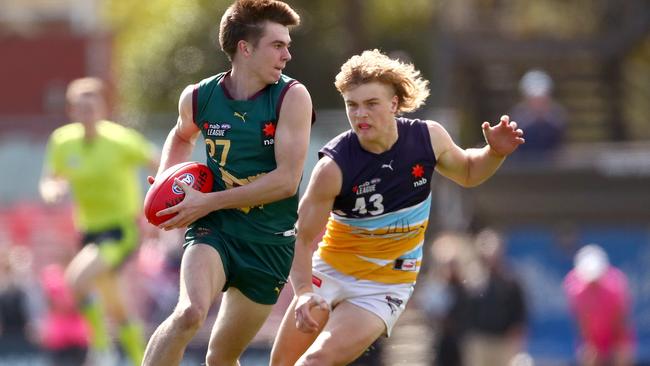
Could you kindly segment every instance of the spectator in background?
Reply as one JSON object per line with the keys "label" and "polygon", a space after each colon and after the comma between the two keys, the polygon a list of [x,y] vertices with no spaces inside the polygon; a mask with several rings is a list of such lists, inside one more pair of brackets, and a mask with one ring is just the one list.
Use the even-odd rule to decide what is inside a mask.
{"label": "spectator in background", "polygon": [[626,275],[620,270],[609,263],[608,254],[599,246],[592,243],[583,247],[576,253],[574,261],[575,266],[567,275],[564,280],[564,289],[577,324],[581,341],[576,355],[581,366],[602,366],[606,365],[623,366],[634,365],[635,340],[633,327],[630,320],[631,302]]}
{"label": "spectator in background", "polygon": [[438,235],[431,247],[433,263],[415,291],[415,298],[419,306],[426,314],[430,322],[434,334],[432,347],[434,354],[432,365],[437,366],[464,366],[461,347],[467,319],[467,304],[468,294],[466,286],[466,273],[465,266],[468,262],[471,244],[468,235],[449,232]]}
{"label": "spectator in background", "polygon": [[27,247],[15,245],[0,245],[0,365],[5,357],[29,355],[36,351],[36,329],[35,324],[38,317],[39,307],[38,287],[31,275],[32,271],[32,254]]}
{"label": "spectator in background", "polygon": [[512,109],[510,117],[517,122],[520,128],[526,132],[526,143],[518,149],[524,154],[528,153],[528,157],[533,154],[546,156],[561,147],[565,140],[566,124],[566,113],[564,108],[552,99],[551,95],[553,84],[551,77],[546,72],[539,70],[529,70],[522,78],[520,82],[520,90],[524,99]]}
{"label": "spectator in background", "polygon": [[[141,168],[149,166],[153,170],[157,165],[157,154],[154,146],[136,131],[107,120],[108,110],[104,83],[96,78],[83,78],[74,80],[69,84],[66,94],[69,115],[73,122],[54,130],[49,139],[39,188],[42,198],[48,203],[54,203],[61,200],[70,189],[76,208],[75,224],[82,233],[82,247],[66,269],[66,279],[91,326],[93,351],[104,354],[103,359],[111,354],[111,341],[105,325],[102,310],[102,305],[118,327],[118,337],[125,352],[133,364],[140,365],[144,350],[144,339],[139,325],[127,308],[118,279],[119,270],[139,245],[139,232],[138,221],[141,214],[142,200],[138,173]],[[100,293],[101,305],[95,299],[95,292]]]}
{"label": "spectator in background", "polygon": [[87,323],[76,306],[73,293],[65,281],[63,268],[57,264],[50,264],[41,271],[40,278],[41,285],[48,305],[39,333],[40,342],[43,347],[47,351],[50,365],[54,366],[61,365],[71,366],[84,364],[90,337],[90,331]]}
{"label": "spectator in background", "polygon": [[523,351],[524,347],[527,311],[522,288],[515,276],[509,270],[503,258],[504,248],[503,241],[499,233],[491,229],[484,229],[475,236],[475,244],[480,263],[484,273],[481,281],[470,289],[468,303],[468,322],[467,333],[464,339],[464,349],[465,365],[472,366],[484,366],[509,365],[515,356]]}

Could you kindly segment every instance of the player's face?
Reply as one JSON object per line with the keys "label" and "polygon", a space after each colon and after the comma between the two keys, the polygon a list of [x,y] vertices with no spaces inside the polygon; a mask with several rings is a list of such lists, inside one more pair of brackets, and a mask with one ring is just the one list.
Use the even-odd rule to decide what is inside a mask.
{"label": "player's face", "polygon": [[398,102],[398,98],[395,94],[391,86],[378,82],[369,82],[344,91],[342,95],[346,105],[346,111],[351,127],[360,139],[369,140],[380,140],[396,132],[395,118]]}
{"label": "player's face", "polygon": [[105,118],[106,105],[101,94],[94,92],[83,92],[74,96],[69,99],[69,114],[72,120],[76,122],[87,123],[91,123]]}
{"label": "player's face", "polygon": [[251,67],[259,76],[265,84],[271,84],[276,82],[280,79],[280,75],[291,57],[289,50],[291,40],[288,28],[280,24],[267,21],[263,35],[259,40],[256,46],[252,48]]}

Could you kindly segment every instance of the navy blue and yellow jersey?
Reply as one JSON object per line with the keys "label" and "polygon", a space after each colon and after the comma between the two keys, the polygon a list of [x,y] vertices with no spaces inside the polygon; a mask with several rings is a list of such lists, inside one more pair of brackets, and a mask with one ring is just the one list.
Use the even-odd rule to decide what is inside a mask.
{"label": "navy blue and yellow jersey", "polygon": [[356,135],[350,130],[331,140],[318,154],[330,157],[342,171],[342,185],[340,193],[335,199],[332,212],[329,218],[325,235],[318,249],[318,255],[331,266],[343,273],[356,278],[386,283],[410,283],[415,281],[420,268],[425,229],[428,223],[431,200],[430,180],[435,168],[436,161],[427,126],[423,121],[397,117],[398,139],[390,149],[380,154],[371,153],[362,148]]}

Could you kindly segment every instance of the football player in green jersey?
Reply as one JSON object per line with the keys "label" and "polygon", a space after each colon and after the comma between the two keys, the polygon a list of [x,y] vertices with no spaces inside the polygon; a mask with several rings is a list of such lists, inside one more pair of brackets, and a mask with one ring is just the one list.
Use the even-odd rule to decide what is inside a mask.
{"label": "football player in green jersey", "polygon": [[[110,344],[101,309],[105,308],[114,323],[118,324],[121,346],[134,364],[140,364],[144,350],[144,340],[139,326],[133,322],[121,297],[118,285],[118,269],[137,248],[139,242],[138,225],[142,201],[138,173],[140,168],[149,166],[153,171],[158,163],[156,148],[139,133],[134,130],[106,120],[107,110],[103,82],[95,78],[81,78],[71,82],[68,87],[66,97],[73,122],[58,128],[51,134],[48,144],[40,187],[40,193],[46,202],[55,202],[61,199],[70,188],[76,208],[75,223],[82,233],[82,248],[67,267],[66,276],[91,327],[93,349],[102,355],[108,352]],[[98,290],[102,304],[93,300],[94,289]]]}
{"label": "football player in green jersey", "polygon": [[150,340],[145,353],[144,365],[180,365],[186,346],[203,324],[214,299],[220,292],[224,293],[216,322],[213,327],[206,358],[207,365],[237,365],[240,356],[267,318],[287,280],[293,256],[295,236],[294,226],[297,218],[297,192],[308,147],[312,115],[311,96],[302,84],[281,73],[291,58],[289,29],[300,22],[299,15],[284,2],[272,0],[236,0],[226,11],[221,19],[219,39],[221,47],[231,61],[231,69],[189,86],[180,95],[178,121],[171,130],[165,143],[158,174],[173,165],[187,160],[198,138],[202,138],[205,146],[207,163],[216,177],[213,192],[201,193],[177,180],[186,194],[184,200],[176,206],[160,211],[159,215],[174,213],[178,214],[160,225],[165,230],[187,227],[181,271],[179,300],[173,312],[156,330]]}

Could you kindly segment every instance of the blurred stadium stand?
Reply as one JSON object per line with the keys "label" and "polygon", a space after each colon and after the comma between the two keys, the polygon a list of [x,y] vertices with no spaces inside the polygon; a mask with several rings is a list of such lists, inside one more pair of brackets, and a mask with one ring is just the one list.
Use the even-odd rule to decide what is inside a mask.
{"label": "blurred stadium stand", "polygon": [[[481,141],[479,125],[483,120],[495,120],[518,100],[517,82],[523,73],[533,66],[547,70],[556,81],[555,96],[569,111],[568,144],[549,160],[509,159],[493,178],[478,188],[457,193],[464,207],[444,214],[457,214],[503,230],[509,245],[508,256],[524,281],[532,309],[528,349],[539,365],[571,365],[575,337],[561,292],[561,278],[568,272],[576,245],[597,241],[609,252],[612,261],[630,276],[635,305],[634,317],[639,335],[639,365],[650,365],[650,193],[650,135],[648,105],[650,98],[650,13],[647,0],[598,1],[601,23],[594,25],[595,32],[571,36],[542,37],[532,25],[508,17],[509,1],[460,0],[449,3],[435,22],[430,109],[423,112],[423,117],[438,118],[464,147]],[[0,145],[0,241],[47,250],[47,246],[72,246],[76,237],[70,221],[70,206],[44,207],[38,201],[37,186],[47,134],[66,121],[63,95],[66,83],[73,78],[90,74],[112,79],[110,67],[111,39],[95,16],[98,0],[59,2],[40,0],[5,0],[0,3]],[[430,350],[423,349],[421,340],[432,335],[416,311],[404,316],[385,350],[391,365],[425,365]],[[303,190],[316,159],[316,151],[326,141],[348,127],[344,112],[319,110],[302,185]],[[270,326],[260,336],[258,347],[249,352],[251,364],[264,364],[274,327]],[[191,345],[188,357],[195,364],[201,361],[209,331],[206,327]],[[167,131],[149,130],[144,133],[161,147]],[[430,231],[443,229],[446,218],[435,212]],[[151,123],[157,126],[170,126],[176,116],[155,116],[170,123]],[[197,147],[193,159],[203,160],[203,152]],[[47,255],[59,255],[52,249]]]}

